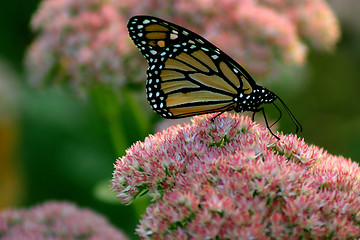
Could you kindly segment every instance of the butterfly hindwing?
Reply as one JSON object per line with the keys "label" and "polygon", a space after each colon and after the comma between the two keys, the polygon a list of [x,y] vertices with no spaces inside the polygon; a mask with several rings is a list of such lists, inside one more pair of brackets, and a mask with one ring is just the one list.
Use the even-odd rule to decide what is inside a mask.
{"label": "butterfly hindwing", "polygon": [[197,34],[179,26],[157,18],[148,16],[135,16],[129,20],[128,29],[131,37],[135,44],[141,51],[149,63],[149,68],[147,72],[148,78],[146,87],[148,99],[152,108],[165,118],[177,118],[211,112],[216,112],[230,110],[235,107],[235,100],[239,93],[250,94],[257,85],[251,77],[241,66],[212,44]]}

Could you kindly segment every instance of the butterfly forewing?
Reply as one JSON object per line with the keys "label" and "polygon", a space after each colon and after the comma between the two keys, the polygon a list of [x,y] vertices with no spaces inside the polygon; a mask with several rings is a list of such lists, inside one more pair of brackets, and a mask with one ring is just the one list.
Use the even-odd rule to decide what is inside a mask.
{"label": "butterfly forewing", "polygon": [[202,37],[184,28],[157,18],[148,16],[135,16],[129,20],[128,27],[131,38],[147,60],[149,64],[147,84],[147,97],[153,109],[166,118],[178,118],[212,112],[216,112],[234,109],[236,103],[235,99],[239,98],[239,93],[250,94],[256,85],[254,81],[248,73],[239,65],[224,53]]}

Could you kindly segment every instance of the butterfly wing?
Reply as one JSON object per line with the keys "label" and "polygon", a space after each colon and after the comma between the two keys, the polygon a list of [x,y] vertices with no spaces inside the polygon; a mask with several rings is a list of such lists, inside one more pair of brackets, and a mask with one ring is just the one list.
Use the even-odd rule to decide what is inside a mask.
{"label": "butterfly wing", "polygon": [[130,19],[128,23],[128,29],[130,36],[147,60],[149,64],[149,68],[147,72],[147,82],[146,86],[147,94],[147,99],[154,110],[165,118],[179,118],[206,113],[230,110],[234,109],[236,105],[236,98],[241,94],[250,94],[257,85],[250,75],[238,64],[227,55],[205,39],[189,30],[161,19],[149,16],[135,16]]}

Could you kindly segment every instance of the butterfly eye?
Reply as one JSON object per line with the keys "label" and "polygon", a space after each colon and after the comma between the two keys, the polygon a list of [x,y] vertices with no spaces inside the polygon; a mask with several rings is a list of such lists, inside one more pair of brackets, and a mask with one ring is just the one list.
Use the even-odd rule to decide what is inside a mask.
{"label": "butterfly eye", "polygon": [[[148,78],[146,84],[147,98],[151,106],[157,113],[166,118],[180,118],[208,113],[219,112],[217,116],[224,112],[233,110],[237,112],[252,111],[254,116],[258,111],[262,113],[267,127],[273,136],[279,139],[270,129],[282,116],[281,111],[274,102],[278,98],[296,126],[296,131],[303,129],[284,102],[276,95],[270,91],[256,84],[252,77],[248,74],[246,70],[227,55],[205,39],[194,32],[177,25],[155,17],[147,16],[133,16],[128,23],[128,29],[130,36],[150,64],[147,73]],[[264,108],[260,106],[265,103],[273,103],[280,113],[280,117],[269,127]]]}

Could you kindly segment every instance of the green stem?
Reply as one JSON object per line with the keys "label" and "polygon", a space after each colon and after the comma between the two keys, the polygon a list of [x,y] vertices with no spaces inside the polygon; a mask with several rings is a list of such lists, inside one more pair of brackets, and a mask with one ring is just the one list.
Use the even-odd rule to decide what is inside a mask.
{"label": "green stem", "polygon": [[123,91],[123,93],[122,93],[129,108],[130,109],[135,122],[136,122],[136,126],[138,126],[141,137],[145,136],[145,135],[149,134],[150,124],[149,116],[146,114],[144,114],[143,108],[140,104],[140,102],[136,99],[135,94],[134,92],[130,91]]}
{"label": "green stem", "polygon": [[124,103],[125,101],[121,97],[117,96],[117,94],[113,88],[108,86],[100,86],[98,85],[91,90],[91,95],[95,103],[97,108],[105,118],[107,120],[109,132],[115,149],[116,153],[120,156],[124,155],[125,151],[128,146],[128,142],[125,133],[125,127],[121,122],[121,117],[123,114],[124,108],[126,104]]}

